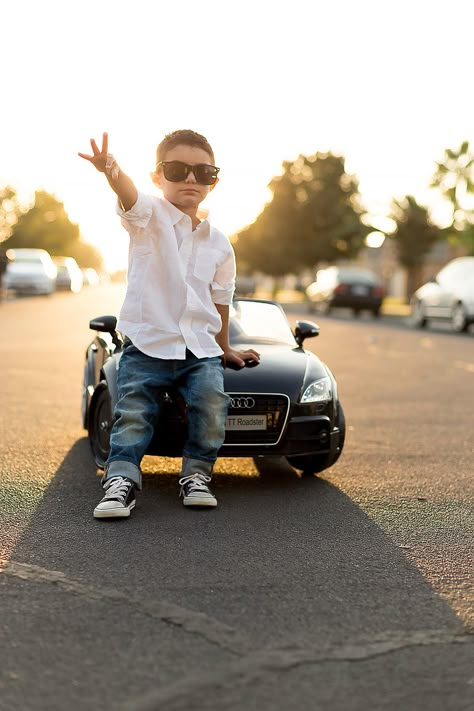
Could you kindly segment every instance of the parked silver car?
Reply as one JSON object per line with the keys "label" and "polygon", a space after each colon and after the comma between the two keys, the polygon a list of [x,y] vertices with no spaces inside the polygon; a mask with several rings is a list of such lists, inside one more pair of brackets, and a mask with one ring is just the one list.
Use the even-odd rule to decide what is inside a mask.
{"label": "parked silver car", "polygon": [[458,257],[449,262],[437,273],[435,277],[418,289],[414,294],[411,300],[411,318],[413,325],[419,328],[425,327],[430,320],[442,320],[450,322],[453,330],[457,332],[466,331],[471,323],[474,323],[474,256]]}
{"label": "parked silver car", "polygon": [[53,260],[57,268],[56,288],[59,290],[64,290],[71,291],[75,293],[79,293],[83,286],[83,276],[82,272],[74,258],[70,257],[54,256]]}
{"label": "parked silver car", "polygon": [[19,248],[17,249],[10,249],[6,252],[10,260],[7,269],[5,281],[5,289],[24,294],[52,294],[56,288],[56,282],[57,270],[50,255],[46,250],[31,248]]}

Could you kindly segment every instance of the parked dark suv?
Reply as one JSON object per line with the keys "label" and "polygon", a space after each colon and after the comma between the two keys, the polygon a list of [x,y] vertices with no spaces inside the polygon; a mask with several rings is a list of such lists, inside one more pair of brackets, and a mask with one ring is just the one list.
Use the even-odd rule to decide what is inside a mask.
{"label": "parked dark suv", "polygon": [[316,280],[306,288],[306,293],[310,313],[319,310],[328,314],[332,308],[351,308],[356,315],[363,310],[369,310],[375,316],[379,316],[385,293],[383,286],[377,275],[368,269],[357,267],[343,267],[332,266],[317,271]]}

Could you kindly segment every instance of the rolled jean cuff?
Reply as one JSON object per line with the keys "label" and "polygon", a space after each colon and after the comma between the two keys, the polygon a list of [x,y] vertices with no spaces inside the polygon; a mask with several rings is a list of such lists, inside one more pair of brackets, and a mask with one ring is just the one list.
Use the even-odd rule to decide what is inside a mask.
{"label": "rolled jean cuff", "polygon": [[214,461],[208,461],[196,459],[185,456],[183,456],[182,461],[182,470],[181,477],[188,476],[198,473],[202,474],[206,476],[212,476]]}
{"label": "rolled jean cuff", "polygon": [[142,488],[142,480],[140,468],[133,463],[125,460],[115,460],[106,465],[106,471],[102,479],[103,482],[113,477],[120,476],[127,478],[133,481],[140,491]]}

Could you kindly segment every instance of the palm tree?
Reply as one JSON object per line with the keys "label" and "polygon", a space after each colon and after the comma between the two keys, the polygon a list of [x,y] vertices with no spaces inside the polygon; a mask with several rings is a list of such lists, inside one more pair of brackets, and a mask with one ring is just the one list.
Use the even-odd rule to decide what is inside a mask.
{"label": "palm tree", "polygon": [[439,190],[442,195],[452,204],[452,223],[446,230],[452,234],[454,229],[457,243],[462,243],[470,253],[474,253],[473,229],[474,225],[474,204],[471,197],[474,193],[474,154],[470,149],[468,141],[464,141],[457,150],[446,149],[442,161],[436,163],[436,168],[430,186]]}

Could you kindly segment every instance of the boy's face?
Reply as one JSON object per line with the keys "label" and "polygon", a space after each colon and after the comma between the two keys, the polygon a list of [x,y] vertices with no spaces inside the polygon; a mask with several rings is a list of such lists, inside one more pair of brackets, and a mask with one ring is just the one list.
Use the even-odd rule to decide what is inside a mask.
{"label": "boy's face", "polygon": [[[157,173],[152,173],[152,180],[162,191],[165,198],[170,202],[180,209],[184,211],[191,209],[197,208],[217,183],[217,181],[212,185],[206,185],[197,183],[193,172],[189,173],[185,180],[178,182],[172,182],[166,179],[163,172],[162,166]],[[182,144],[174,147],[167,152],[163,159],[165,161],[179,161],[188,165],[208,164],[212,164],[211,156],[202,148]]]}

